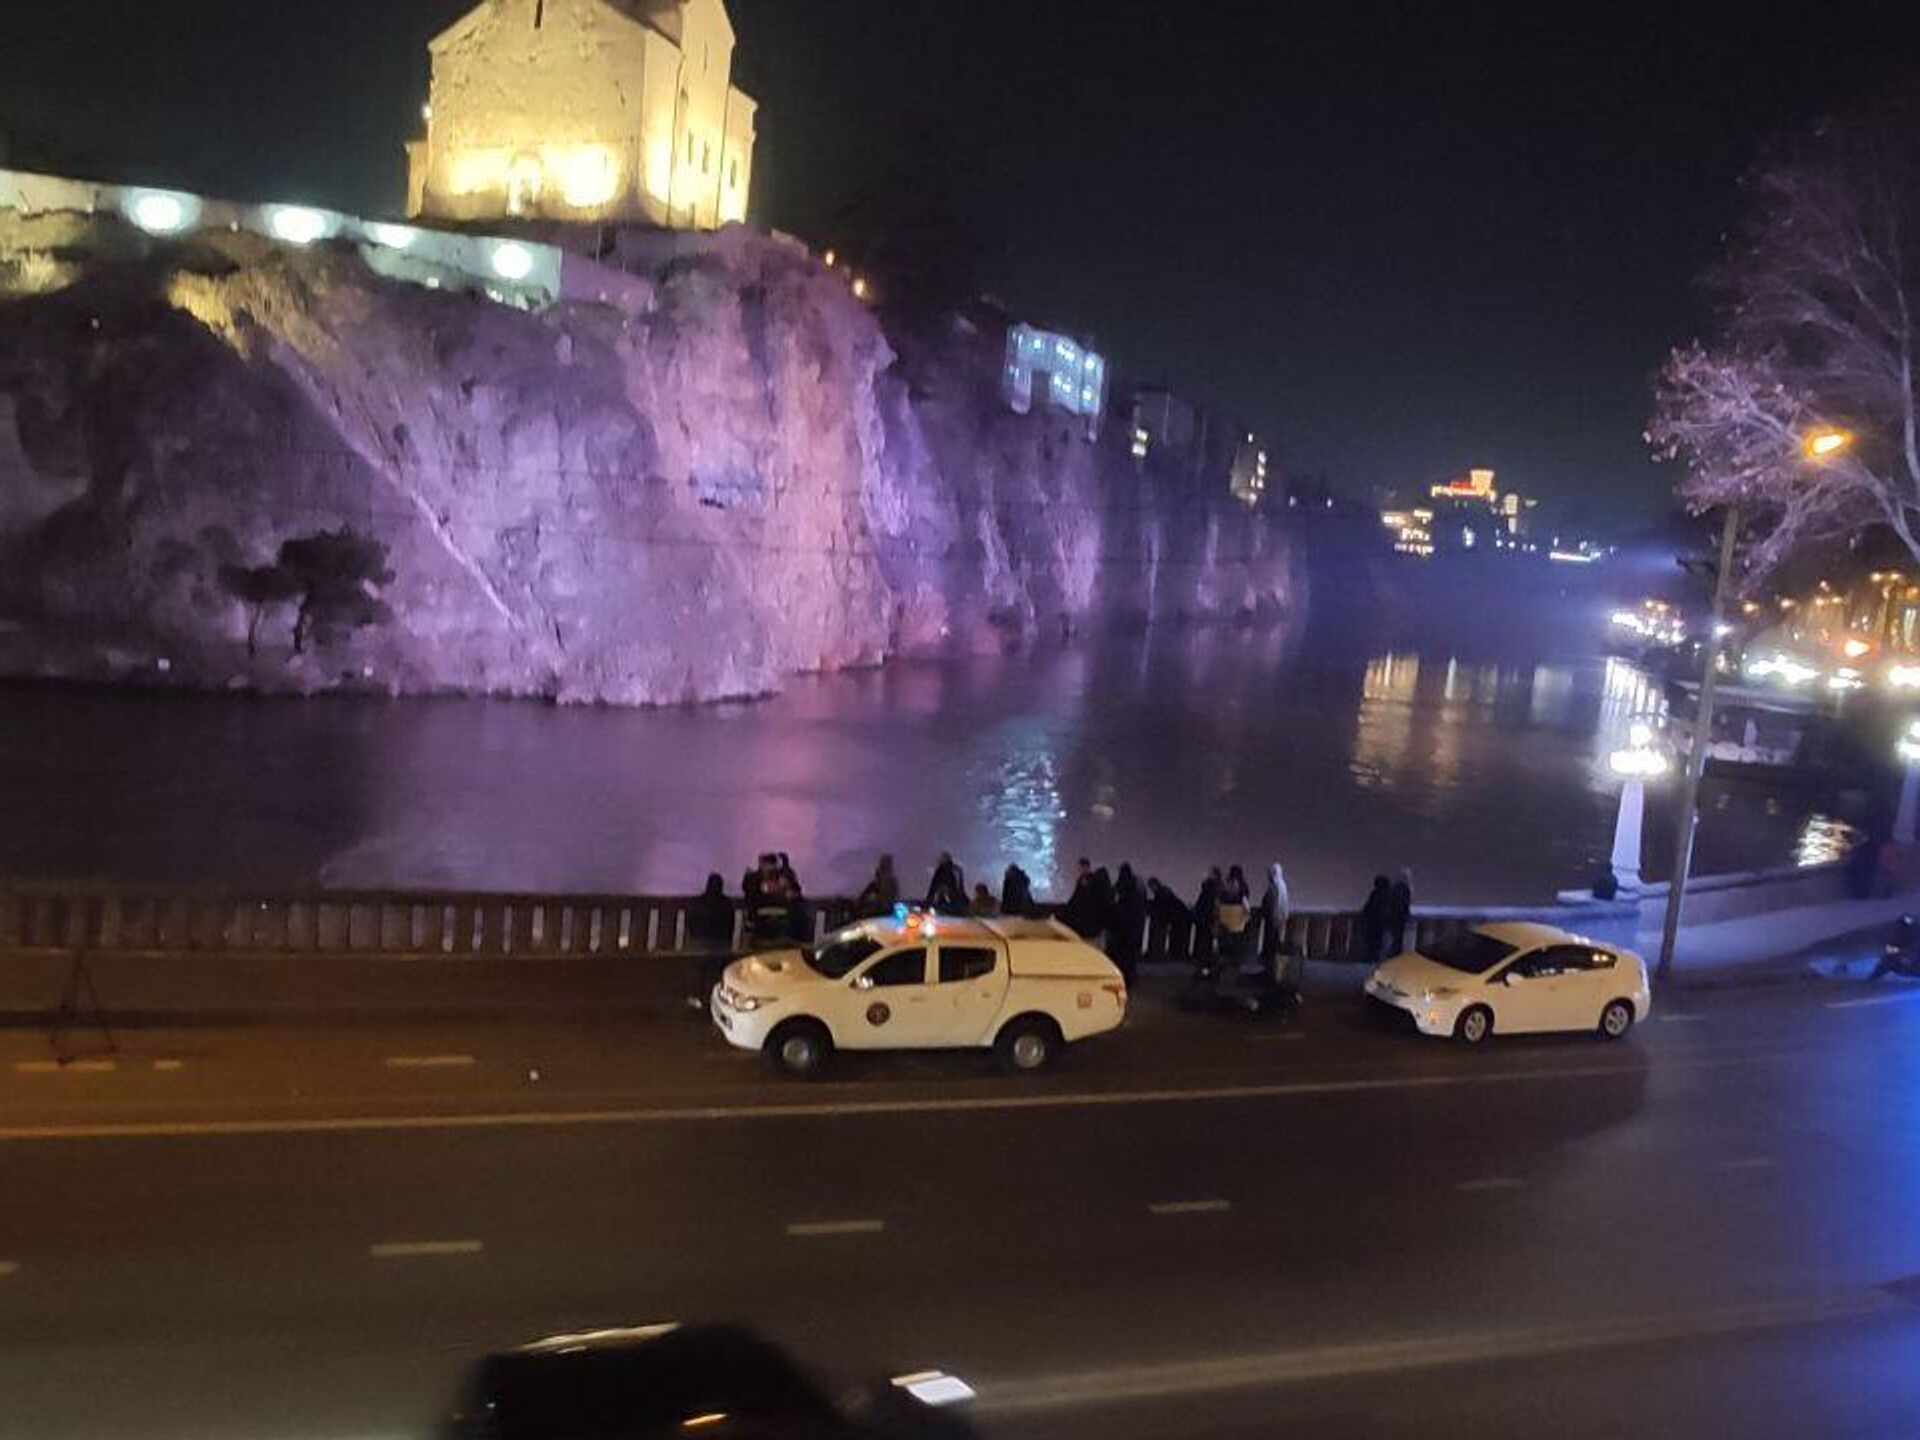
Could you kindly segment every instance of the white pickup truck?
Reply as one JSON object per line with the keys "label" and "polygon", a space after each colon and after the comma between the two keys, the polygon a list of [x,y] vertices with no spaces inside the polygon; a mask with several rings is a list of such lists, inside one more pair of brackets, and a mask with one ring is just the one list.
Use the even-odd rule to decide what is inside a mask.
{"label": "white pickup truck", "polygon": [[730,965],[711,995],[711,1015],[722,1037],[738,1048],[760,1051],[777,1070],[802,1078],[817,1075],[836,1050],[994,1048],[1009,1069],[1027,1073],[1044,1068],[1064,1044],[1115,1029],[1124,1019],[1128,995],[1124,979],[1110,960],[1057,921],[1041,919],[975,920],[911,913],[847,926],[816,947],[755,954]]}

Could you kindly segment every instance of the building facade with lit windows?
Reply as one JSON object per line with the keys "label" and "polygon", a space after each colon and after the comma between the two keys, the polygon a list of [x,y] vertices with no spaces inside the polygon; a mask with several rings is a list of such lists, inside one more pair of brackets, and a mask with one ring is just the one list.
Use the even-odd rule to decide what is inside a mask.
{"label": "building facade with lit windows", "polygon": [[722,0],[486,0],[430,43],[431,82],[423,135],[408,144],[408,214],[435,220],[482,222],[512,217],[584,223],[639,222],[685,229],[708,229],[747,218],[756,134],[756,102],[731,83],[735,35]]}

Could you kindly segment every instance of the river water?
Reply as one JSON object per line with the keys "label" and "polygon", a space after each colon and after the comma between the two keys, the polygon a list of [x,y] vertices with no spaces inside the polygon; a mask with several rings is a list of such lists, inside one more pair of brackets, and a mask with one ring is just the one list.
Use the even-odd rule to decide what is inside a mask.
{"label": "river water", "polygon": [[[715,868],[733,885],[758,850],[786,849],[813,894],[856,889],[879,851],[893,851],[911,885],[946,847],[979,879],[1017,859],[1046,891],[1065,879],[1081,853],[1113,866],[1123,859],[1190,892],[1208,864],[1286,862],[1298,904],[1356,902],[1372,874],[1411,865],[1424,903],[1528,903],[1589,880],[1610,849],[1616,790],[1605,761],[1652,692],[1634,670],[1568,640],[1292,635],[1279,629],[1187,631],[803,680],[767,702],[645,712],[467,700],[263,700],[20,687],[0,691],[0,870],[18,874],[253,886],[336,885],[595,891],[691,891]],[[1708,786],[1699,868],[1741,869],[1822,852],[1823,823],[1808,804],[1746,785]],[[1651,878],[1669,844],[1656,797],[1646,845]]]}

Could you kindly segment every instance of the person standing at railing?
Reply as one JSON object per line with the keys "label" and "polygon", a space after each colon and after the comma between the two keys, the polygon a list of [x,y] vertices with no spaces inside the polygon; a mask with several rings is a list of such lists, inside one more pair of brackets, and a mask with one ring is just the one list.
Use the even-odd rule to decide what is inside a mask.
{"label": "person standing at railing", "polygon": [[1000,913],[1005,916],[1020,917],[1031,915],[1035,908],[1031,879],[1018,864],[1010,863],[1004,871],[1000,901]]}
{"label": "person standing at railing", "polygon": [[1389,928],[1392,900],[1391,884],[1385,875],[1376,875],[1359,915],[1359,935],[1364,963],[1370,966],[1379,964],[1384,957],[1383,952]]}
{"label": "person standing at railing", "polygon": [[689,998],[689,1006],[704,1010],[708,996],[717,984],[733,952],[736,914],[733,902],[726,894],[722,877],[717,873],[709,873],[705,890],[688,904],[685,919],[687,947],[700,957],[699,992]]}
{"label": "person standing at railing", "polygon": [[864,919],[890,915],[900,901],[900,889],[892,855],[884,854],[879,859],[873,877],[856,900],[856,917]]}
{"label": "person standing at railing", "polygon": [[1108,946],[1109,957],[1120,970],[1129,987],[1133,986],[1141,955],[1148,914],[1147,898],[1131,865],[1122,862],[1114,886],[1114,903]]}
{"label": "person standing at railing", "polygon": [[1281,863],[1277,860],[1270,865],[1269,882],[1261,901],[1261,942],[1260,957],[1264,971],[1278,979],[1283,965],[1287,931],[1291,914],[1290,893]]}
{"label": "person standing at railing", "polygon": [[964,915],[968,908],[968,895],[964,872],[949,852],[943,851],[934,870],[925,900],[925,908],[940,914]]}
{"label": "person standing at railing", "polygon": [[1413,908],[1412,878],[1410,868],[1402,867],[1398,880],[1391,886],[1388,910],[1387,939],[1389,943],[1385,953],[1389,957],[1404,953]]}

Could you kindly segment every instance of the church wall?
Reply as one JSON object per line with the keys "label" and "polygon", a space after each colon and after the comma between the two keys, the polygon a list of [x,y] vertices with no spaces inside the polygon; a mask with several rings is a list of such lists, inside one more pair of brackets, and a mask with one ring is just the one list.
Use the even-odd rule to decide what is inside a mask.
{"label": "church wall", "polygon": [[479,220],[517,211],[567,219],[592,219],[611,214],[645,215],[644,178],[636,156],[648,32],[592,0],[505,0],[482,11],[435,52],[423,209],[429,215]]}

